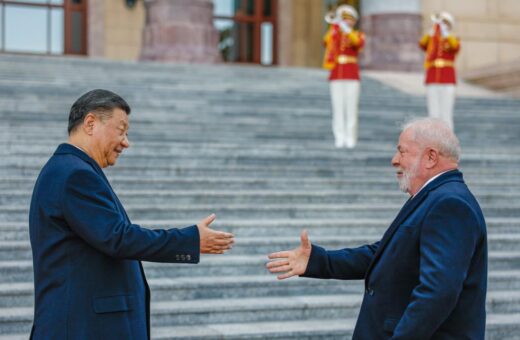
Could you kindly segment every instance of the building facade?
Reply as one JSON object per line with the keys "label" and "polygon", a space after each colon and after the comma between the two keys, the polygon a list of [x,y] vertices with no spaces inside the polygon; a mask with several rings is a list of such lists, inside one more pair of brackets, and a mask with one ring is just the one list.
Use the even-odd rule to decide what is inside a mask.
{"label": "building facade", "polygon": [[308,67],[320,67],[323,55],[322,37],[326,29],[325,14],[339,4],[347,3],[356,7],[360,13],[359,28],[367,34],[367,44],[360,58],[364,69],[396,70],[421,70],[422,55],[417,45],[419,36],[431,26],[430,14],[446,10],[456,17],[455,32],[461,39],[462,46],[457,65],[462,74],[493,65],[519,61],[520,55],[520,1],[514,0],[315,0],[72,0],[0,0],[0,53],[37,53],[53,55],[80,55],[118,60],[155,60],[189,62],[223,62]]}

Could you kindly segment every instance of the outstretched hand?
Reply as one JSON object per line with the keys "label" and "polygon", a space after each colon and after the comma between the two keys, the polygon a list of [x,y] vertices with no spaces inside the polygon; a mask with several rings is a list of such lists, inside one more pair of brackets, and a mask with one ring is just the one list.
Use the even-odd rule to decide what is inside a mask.
{"label": "outstretched hand", "polygon": [[273,261],[267,263],[266,268],[272,273],[278,273],[285,272],[277,277],[279,280],[286,279],[296,275],[302,275],[306,271],[310,256],[312,247],[308,237],[307,231],[303,230],[300,235],[301,243],[299,247],[292,250],[277,252],[268,255],[268,258]]}
{"label": "outstretched hand", "polygon": [[215,214],[212,214],[200,221],[197,225],[199,231],[200,241],[200,254],[223,254],[227,250],[231,249],[234,242],[234,235],[230,233],[212,230],[210,227],[210,225],[216,218]]}

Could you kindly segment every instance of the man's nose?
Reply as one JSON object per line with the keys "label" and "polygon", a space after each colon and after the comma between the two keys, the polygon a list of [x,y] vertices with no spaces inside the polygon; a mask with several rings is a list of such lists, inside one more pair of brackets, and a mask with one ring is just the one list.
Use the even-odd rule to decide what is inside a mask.
{"label": "man's nose", "polygon": [[122,142],[122,144],[124,148],[128,148],[130,147],[130,143],[128,137],[129,136],[125,136],[125,137]]}
{"label": "man's nose", "polygon": [[392,166],[396,167],[399,166],[399,160],[398,162],[399,157],[397,156],[399,156],[397,152],[396,152],[392,158],[391,162]]}

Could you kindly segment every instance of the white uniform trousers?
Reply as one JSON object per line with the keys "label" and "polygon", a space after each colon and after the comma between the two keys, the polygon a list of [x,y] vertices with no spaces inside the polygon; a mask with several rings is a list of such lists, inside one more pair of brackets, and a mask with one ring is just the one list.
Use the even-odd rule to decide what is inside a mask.
{"label": "white uniform trousers", "polygon": [[358,120],[358,110],[360,90],[360,82],[357,80],[332,80],[330,83],[330,90],[331,94],[333,115],[332,124],[332,128],[335,139],[335,143],[336,147],[341,147],[345,146],[352,149],[356,144],[357,140]]}
{"label": "white uniform trousers", "polygon": [[454,125],[453,120],[453,110],[455,99],[455,84],[426,84],[427,92],[427,101],[429,116],[433,118],[439,118],[445,121],[450,127],[453,130]]}

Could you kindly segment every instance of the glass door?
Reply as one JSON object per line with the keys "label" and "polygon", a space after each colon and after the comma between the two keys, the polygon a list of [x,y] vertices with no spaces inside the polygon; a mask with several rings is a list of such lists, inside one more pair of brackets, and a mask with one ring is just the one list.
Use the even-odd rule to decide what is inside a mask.
{"label": "glass door", "polygon": [[276,46],[276,18],[277,0],[214,0],[214,24],[219,32],[220,36],[219,48],[225,61],[232,62],[255,63],[265,65],[272,65],[277,63]]}

